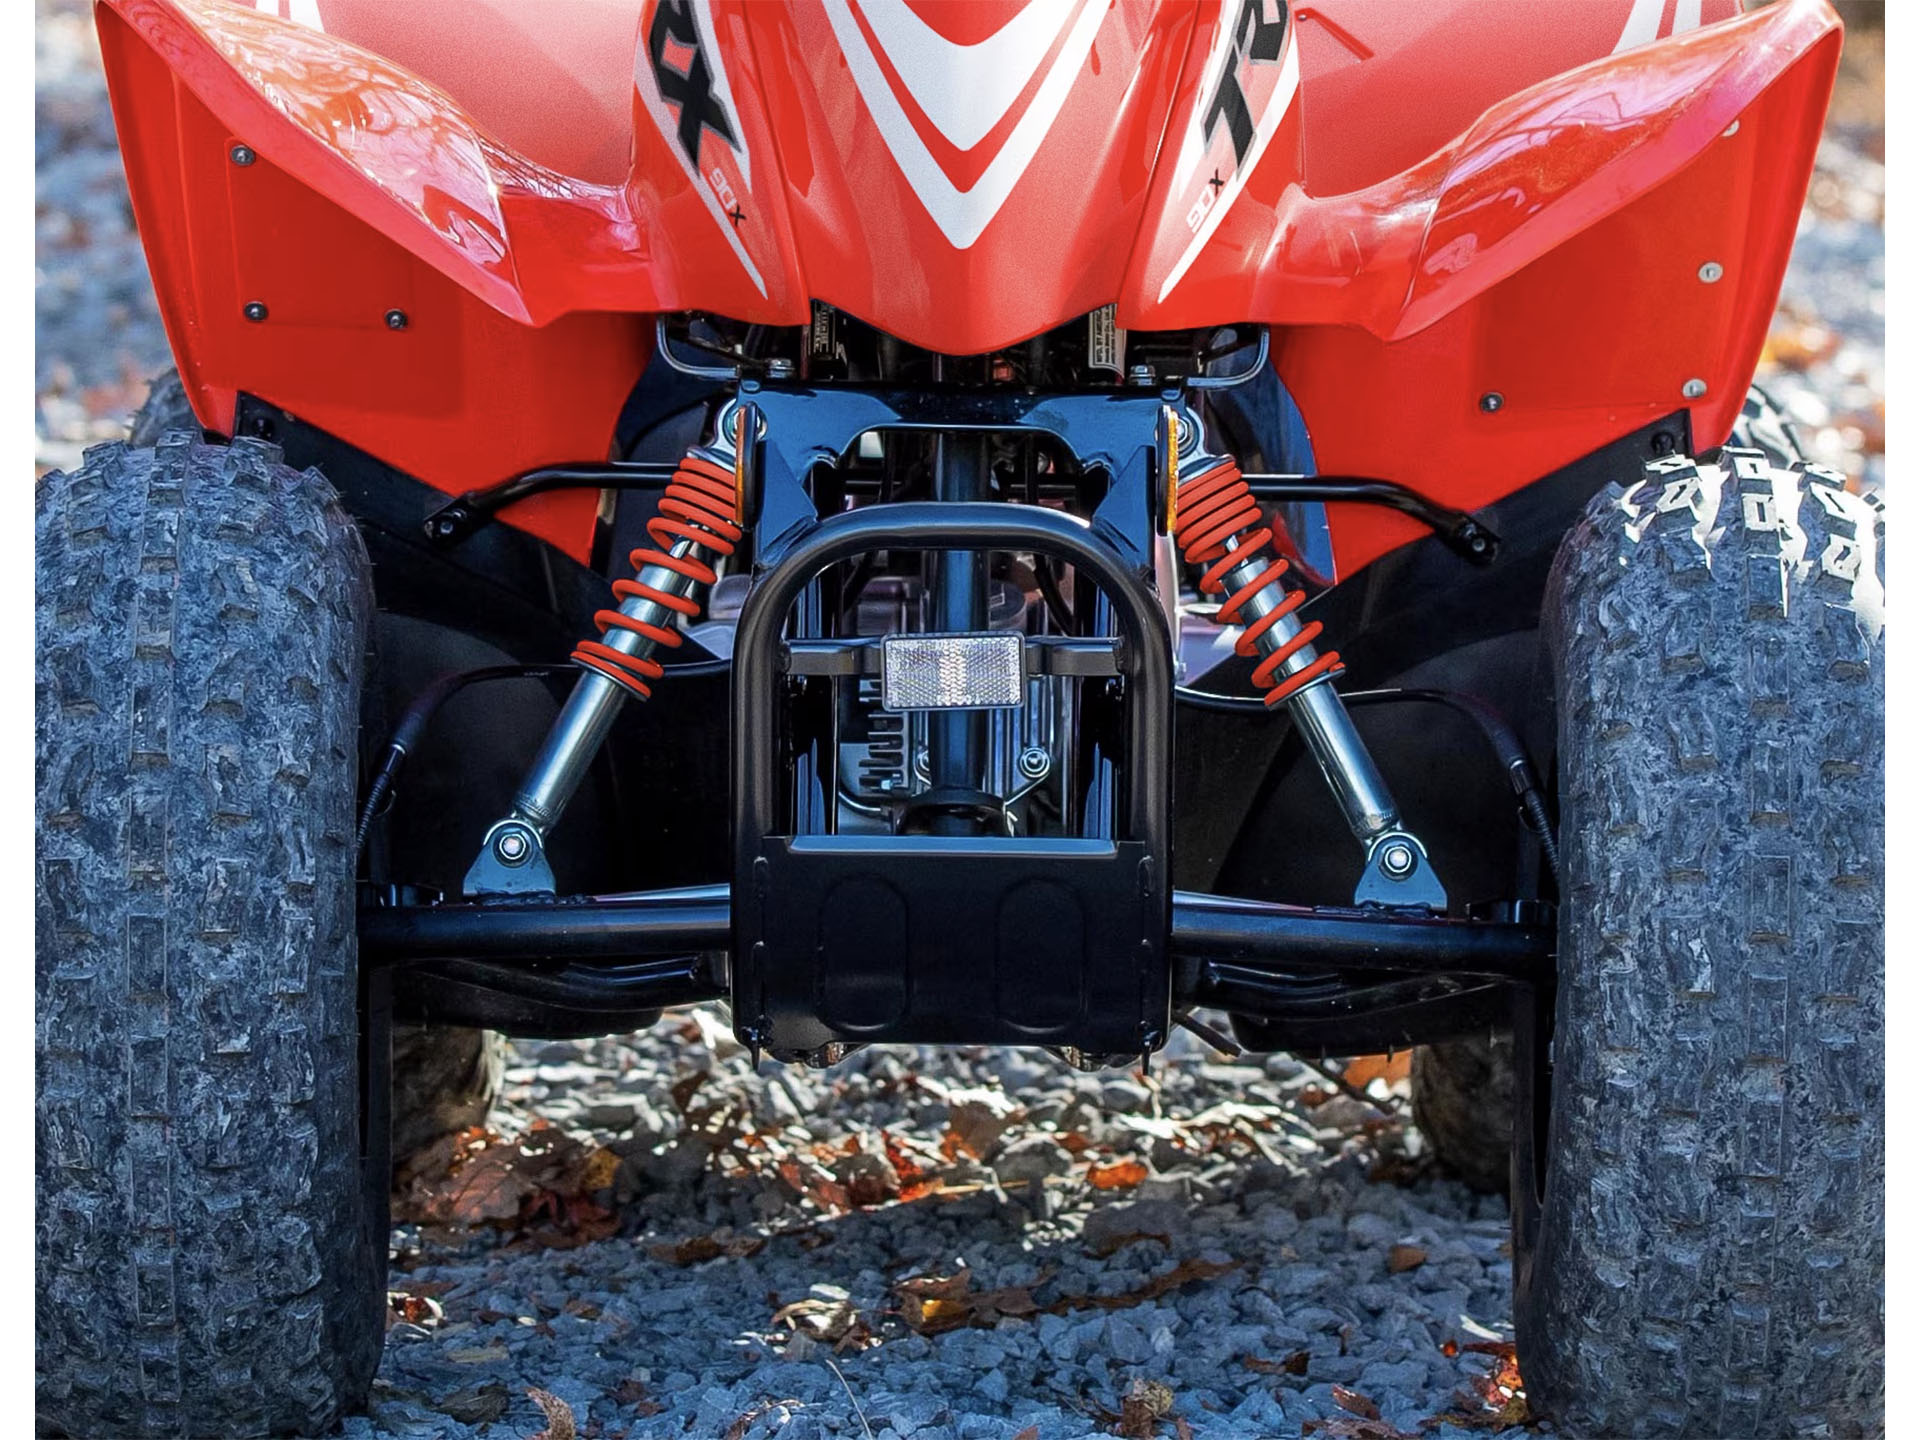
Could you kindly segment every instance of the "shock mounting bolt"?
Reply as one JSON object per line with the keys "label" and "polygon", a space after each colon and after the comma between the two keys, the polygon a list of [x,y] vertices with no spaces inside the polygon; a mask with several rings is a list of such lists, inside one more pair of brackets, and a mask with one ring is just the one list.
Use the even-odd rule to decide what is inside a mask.
{"label": "shock mounting bolt", "polygon": [[244,144],[234,144],[230,150],[230,159],[234,165],[242,167],[251,166],[257,158],[255,152],[248,146]]}
{"label": "shock mounting bolt", "polygon": [[1682,386],[1683,397],[1690,399],[1697,399],[1706,395],[1708,390],[1707,384],[1702,378],[1690,378]]}
{"label": "shock mounting bolt", "polygon": [[1019,755],[1017,763],[1022,776],[1029,779],[1037,779],[1046,775],[1051,767],[1051,759],[1046,749],[1037,746],[1023,748]]}
{"label": "shock mounting bolt", "polygon": [[516,828],[503,831],[495,840],[495,854],[503,864],[515,866],[525,862],[531,850],[526,833]]}
{"label": "shock mounting bolt", "polygon": [[251,322],[258,323],[264,322],[268,317],[268,307],[264,302],[256,300],[245,303],[243,310],[244,318]]}
{"label": "shock mounting bolt", "polygon": [[1490,391],[1483,394],[1479,400],[1479,408],[1484,412],[1490,414],[1497,412],[1504,407],[1504,397],[1500,392]]}
{"label": "shock mounting bolt", "polygon": [[1698,278],[1702,283],[1711,284],[1720,280],[1724,274],[1724,267],[1717,262],[1710,261],[1703,264],[1698,271]]}
{"label": "shock mounting bolt", "polygon": [[1413,848],[1404,842],[1396,842],[1386,847],[1381,854],[1382,869],[1393,879],[1404,879],[1411,875],[1416,867],[1416,858]]}

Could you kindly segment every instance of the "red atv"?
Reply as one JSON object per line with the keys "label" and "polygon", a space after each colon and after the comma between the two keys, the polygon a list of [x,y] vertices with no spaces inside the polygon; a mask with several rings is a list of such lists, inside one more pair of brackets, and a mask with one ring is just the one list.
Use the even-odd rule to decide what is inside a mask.
{"label": "red atv", "polygon": [[1420,1109],[1445,1160],[1511,1177],[1518,1342],[1531,1405],[1579,1434],[1852,1434],[1877,1425],[1882,1391],[1882,520],[1749,390],[1806,189],[1841,39],[1825,0],[1594,0],[1576,5],[1387,0],[547,0],[534,24],[513,0],[98,0],[98,26],[135,209],[178,365],[136,430],[38,487],[38,1357],[41,1424],[75,1435],[315,1434],[364,1397],[381,1348],[390,1124],[445,1121],[435,1085],[389,1086],[393,1022],[562,1037],[632,1030],[669,1008],[718,1000],[755,1056],[822,1067],[869,1043],[1043,1046],[1074,1067],[1144,1064],[1180,1024],[1256,1049],[1351,1054],[1419,1044]]}

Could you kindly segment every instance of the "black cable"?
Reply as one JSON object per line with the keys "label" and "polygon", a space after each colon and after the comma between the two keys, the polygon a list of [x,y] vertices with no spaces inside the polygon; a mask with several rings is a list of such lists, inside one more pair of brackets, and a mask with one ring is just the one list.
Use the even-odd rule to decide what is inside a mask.
{"label": "black cable", "polygon": [[[1348,707],[1391,702],[1431,703],[1445,706],[1470,718],[1483,734],[1506,773],[1528,824],[1542,845],[1550,872],[1559,880],[1559,861],[1556,841],[1537,773],[1518,735],[1497,709],[1478,697],[1452,691],[1392,688],[1368,691],[1342,692],[1341,699]],[[1270,713],[1263,698],[1227,696],[1176,685],[1176,700],[1202,710],[1238,714]]]}
{"label": "black cable", "polygon": [[1072,608],[1067,601],[1052,568],[1052,558],[1037,554],[1035,572],[1043,599],[1049,614],[1060,634],[1070,635],[1075,633],[1075,619]]}
{"label": "black cable", "polygon": [[359,819],[354,842],[354,855],[356,862],[382,803],[387,799],[399,771],[409,753],[417,747],[435,713],[451,697],[470,684],[501,679],[547,679],[561,668],[549,665],[507,665],[450,673],[428,684],[409,703],[392,733],[381,765],[370,786]]}

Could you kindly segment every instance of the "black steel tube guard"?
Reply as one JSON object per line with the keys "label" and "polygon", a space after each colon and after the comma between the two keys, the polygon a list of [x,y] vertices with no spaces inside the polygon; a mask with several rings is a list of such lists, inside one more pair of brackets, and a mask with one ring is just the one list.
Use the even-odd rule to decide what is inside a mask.
{"label": "black steel tube guard", "polygon": [[[1129,568],[1120,553],[1086,525],[1054,510],[992,502],[913,503],[870,506],[830,516],[782,548],[778,564],[770,568],[749,598],[739,622],[734,649],[735,692],[732,749],[737,835],[755,837],[783,832],[769,758],[776,754],[777,687],[770,680],[780,672],[781,637],[788,615],[808,583],[829,565],[876,550],[1035,550],[1068,561],[1110,595],[1134,601],[1113,606],[1122,628],[1121,669],[1132,689],[1125,774],[1136,777],[1168,772],[1163,758],[1171,744],[1172,658],[1161,609],[1144,576]],[[1126,819],[1131,837],[1148,842],[1154,854],[1165,854],[1170,796],[1130,784]],[[751,868],[753,856],[738,857],[741,874]],[[743,683],[743,676],[768,677],[756,683]]]}

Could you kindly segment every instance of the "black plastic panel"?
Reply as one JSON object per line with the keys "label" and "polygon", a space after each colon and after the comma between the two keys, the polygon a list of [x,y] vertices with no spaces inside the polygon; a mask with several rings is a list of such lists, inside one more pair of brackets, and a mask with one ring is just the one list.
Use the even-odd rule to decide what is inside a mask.
{"label": "black plastic panel", "polygon": [[735,1004],[762,1020],[758,1043],[773,1051],[812,1050],[831,1042],[1062,1045],[1099,1053],[1136,1053],[1157,1043],[1169,1003],[1165,882],[1141,842],[914,836],[765,838],[748,892],[736,905]]}

